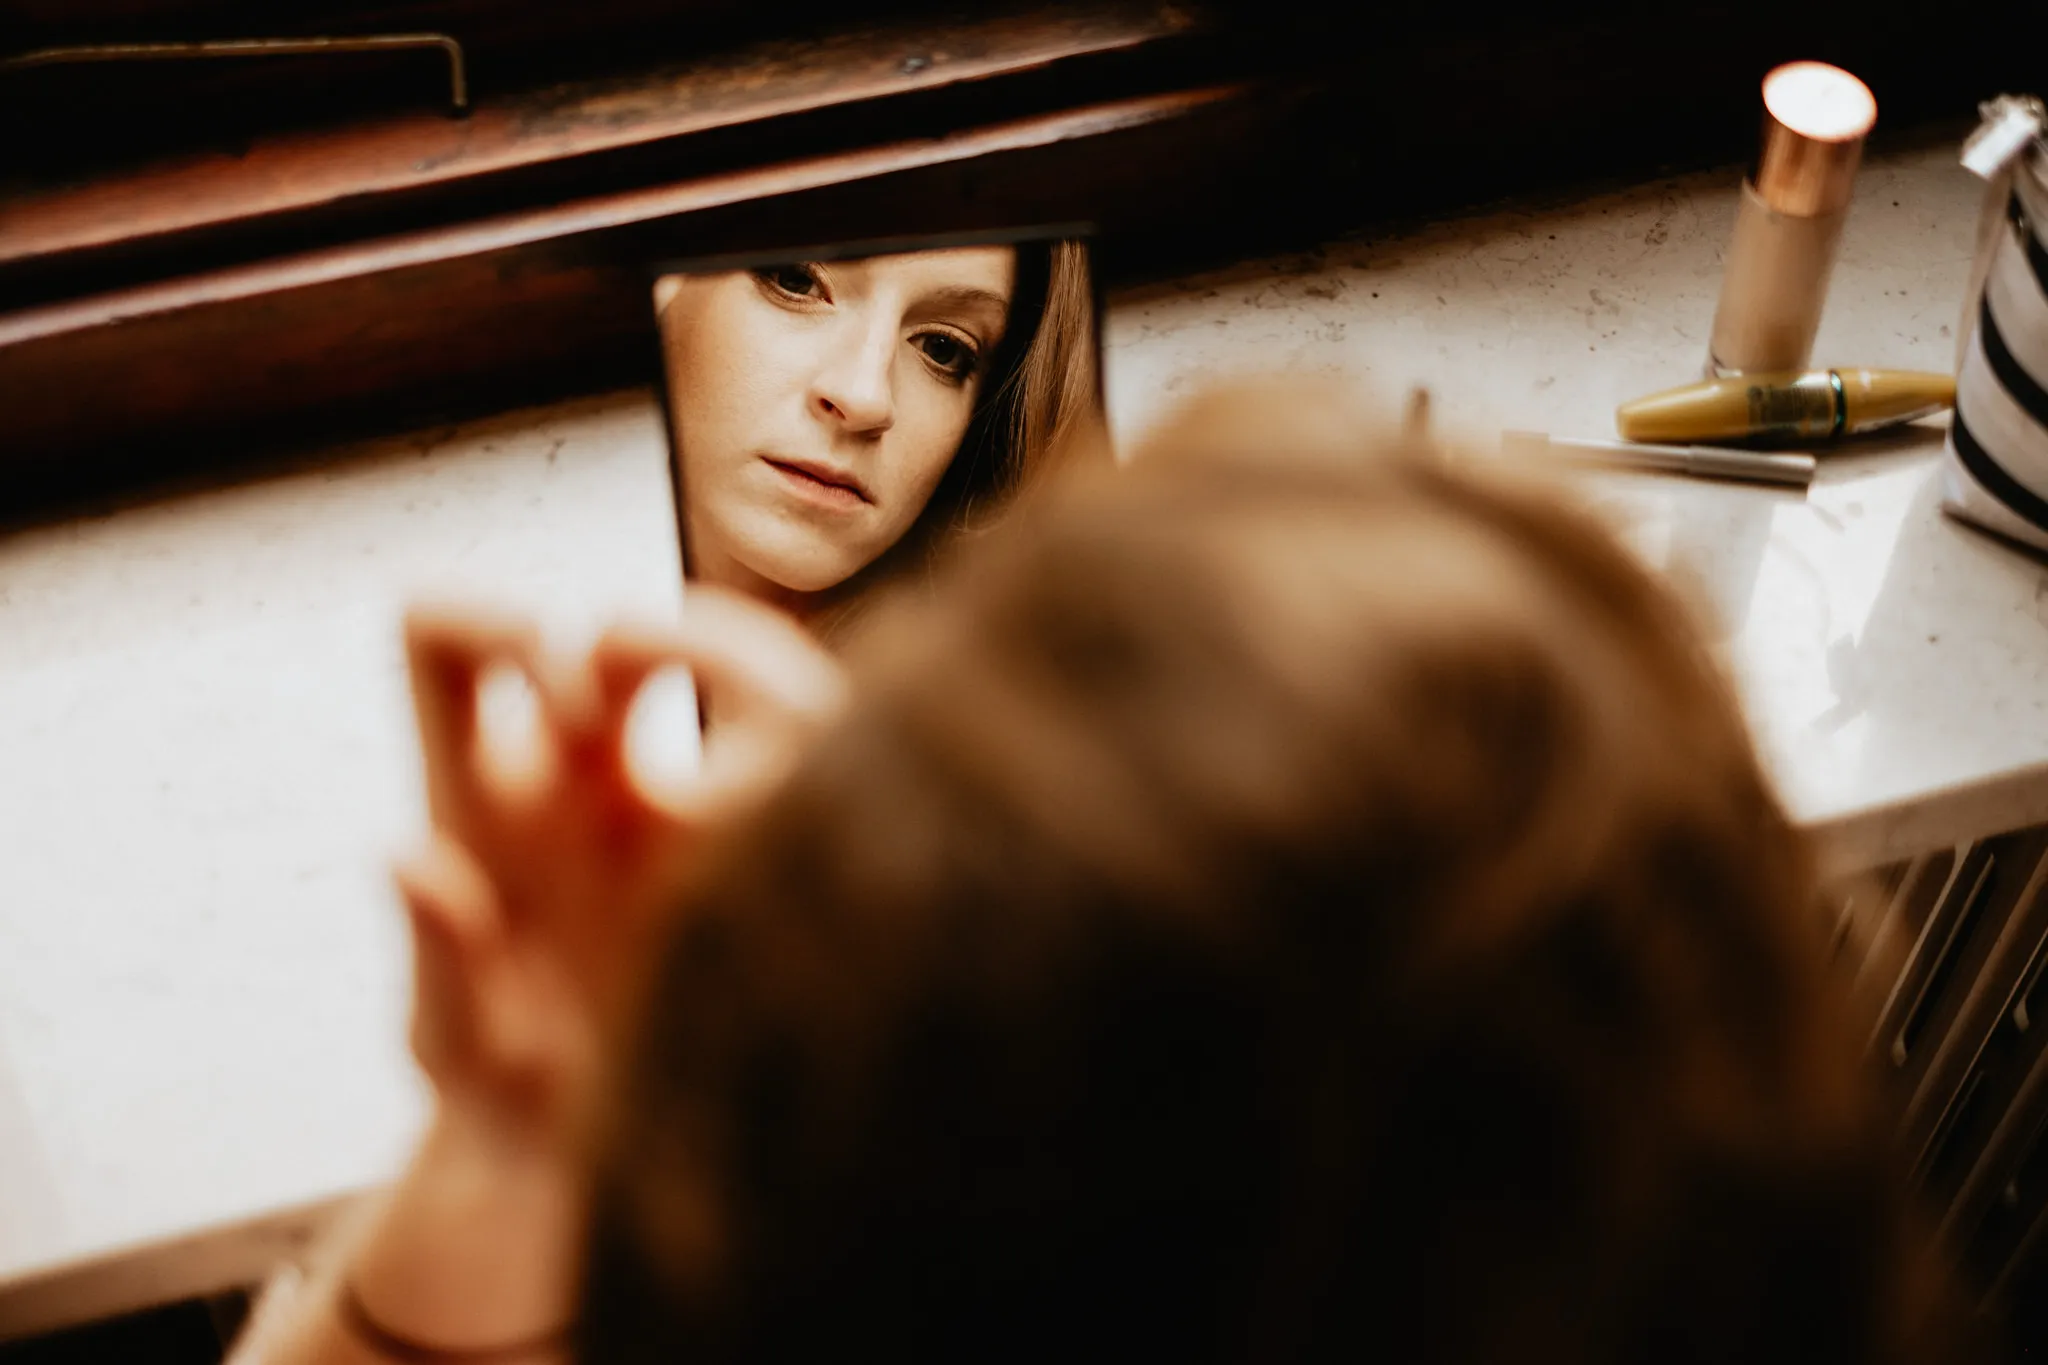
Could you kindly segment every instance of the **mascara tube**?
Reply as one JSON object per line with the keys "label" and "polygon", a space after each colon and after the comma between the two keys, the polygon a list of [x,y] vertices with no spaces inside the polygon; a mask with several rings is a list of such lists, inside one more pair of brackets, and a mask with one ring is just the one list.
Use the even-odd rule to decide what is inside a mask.
{"label": "mascara tube", "polygon": [[1616,431],[1627,440],[1657,442],[1743,441],[1826,441],[1894,426],[1937,413],[1954,405],[1955,379],[1946,373],[1844,368],[1803,372],[1757,373],[1705,382],[1644,396],[1621,405],[1616,412]]}

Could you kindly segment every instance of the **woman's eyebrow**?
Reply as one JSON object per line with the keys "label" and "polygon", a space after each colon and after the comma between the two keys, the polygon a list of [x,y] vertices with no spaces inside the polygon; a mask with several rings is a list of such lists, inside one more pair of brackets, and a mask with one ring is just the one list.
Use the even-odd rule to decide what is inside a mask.
{"label": "woman's eyebrow", "polygon": [[992,310],[998,322],[1006,317],[1010,302],[1007,296],[995,291],[973,286],[949,286],[933,290],[921,298],[919,311],[936,311],[944,309],[981,308]]}

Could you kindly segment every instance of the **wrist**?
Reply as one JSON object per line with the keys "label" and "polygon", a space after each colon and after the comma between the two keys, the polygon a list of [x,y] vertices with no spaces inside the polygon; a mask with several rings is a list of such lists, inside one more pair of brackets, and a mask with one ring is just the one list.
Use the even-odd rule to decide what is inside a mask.
{"label": "wrist", "polygon": [[556,1151],[446,1109],[436,1114],[408,1168],[392,1188],[343,1274],[364,1312],[391,1334],[452,1349],[480,1348],[539,1339],[561,1332],[574,1317],[587,1198],[583,1173]]}
{"label": "wrist", "polygon": [[357,1348],[367,1348],[377,1359],[378,1365],[542,1365],[569,1360],[572,1348],[571,1334],[566,1327],[534,1338],[452,1348],[435,1342],[426,1342],[394,1332],[370,1313],[351,1283],[344,1282],[336,1288],[334,1310],[345,1337]]}

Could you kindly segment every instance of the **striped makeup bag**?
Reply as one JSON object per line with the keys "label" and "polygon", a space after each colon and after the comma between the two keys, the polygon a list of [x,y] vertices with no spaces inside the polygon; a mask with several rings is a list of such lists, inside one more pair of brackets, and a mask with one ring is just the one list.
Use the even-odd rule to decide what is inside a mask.
{"label": "striped makeup bag", "polygon": [[2039,100],[2004,97],[1983,107],[1985,122],[1964,147],[1963,163],[1989,182],[1975,263],[1958,334],[1958,383],[1944,470],[1944,505],[1953,515],[2019,542],[2048,551],[2048,111]]}

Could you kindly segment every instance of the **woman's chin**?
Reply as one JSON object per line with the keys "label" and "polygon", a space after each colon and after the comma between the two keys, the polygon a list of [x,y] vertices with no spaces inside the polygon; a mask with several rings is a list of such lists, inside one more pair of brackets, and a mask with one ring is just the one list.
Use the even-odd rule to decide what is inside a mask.
{"label": "woman's chin", "polygon": [[764,556],[748,566],[762,578],[793,594],[814,595],[839,587],[865,567],[869,560],[841,554],[798,553]]}
{"label": "woman's chin", "polygon": [[840,586],[868,565],[874,557],[863,552],[863,547],[818,534],[816,528],[776,515],[762,515],[759,509],[749,507],[740,516],[708,517],[696,533],[722,548],[723,553],[706,556],[702,562],[724,561],[732,566],[732,586],[752,586],[766,594],[815,595]]}

